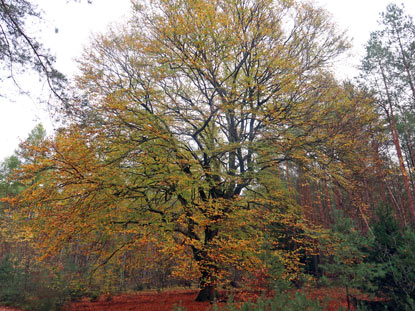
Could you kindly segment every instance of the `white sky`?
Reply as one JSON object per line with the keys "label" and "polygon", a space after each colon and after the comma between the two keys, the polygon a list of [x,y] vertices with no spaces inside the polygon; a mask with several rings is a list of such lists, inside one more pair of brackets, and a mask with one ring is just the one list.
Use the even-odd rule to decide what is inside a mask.
{"label": "white sky", "polygon": [[[127,18],[130,7],[130,0],[93,0],[93,4],[88,4],[83,0],[79,3],[75,0],[33,0],[44,12],[43,16],[45,21],[41,40],[57,58],[57,68],[70,77],[76,70],[76,65],[73,59],[80,56],[83,47],[87,46],[91,33],[104,32],[108,24],[117,21],[121,22]],[[342,30],[347,30],[349,37],[353,38],[353,48],[347,57],[342,58],[339,70],[340,76],[352,78],[356,73],[356,69],[364,52],[364,45],[368,40],[370,32],[378,29],[377,21],[379,17],[379,13],[385,10],[387,4],[392,2],[405,4],[406,12],[415,17],[415,0],[315,0],[315,2],[329,11],[333,15],[333,19]],[[0,98],[0,161],[13,153],[21,140],[25,138],[38,122],[44,124],[50,134],[52,132],[53,126],[47,113],[42,105],[38,103],[36,97],[19,96],[11,90],[15,87],[11,85],[6,88],[11,91],[7,98]],[[23,87],[39,89],[39,95],[46,86],[40,85],[36,77],[29,77],[21,81]],[[55,33],[55,27],[60,31]]]}

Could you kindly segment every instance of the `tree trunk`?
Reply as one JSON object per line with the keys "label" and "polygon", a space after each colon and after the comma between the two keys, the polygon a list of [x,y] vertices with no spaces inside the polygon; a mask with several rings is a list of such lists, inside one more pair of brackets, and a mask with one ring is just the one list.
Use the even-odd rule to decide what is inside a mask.
{"label": "tree trunk", "polygon": [[196,296],[196,301],[201,302],[205,302],[207,301],[212,302],[217,299],[219,298],[219,294],[216,288],[216,284],[213,282],[207,282],[204,280],[209,280],[214,276],[209,276],[208,273],[202,273],[202,276],[200,282],[200,290],[197,297]]}
{"label": "tree trunk", "polygon": [[403,64],[407,75],[407,80],[410,86],[410,87],[412,94],[413,101],[412,108],[415,108],[415,87],[413,79],[411,72],[410,64],[408,63],[405,51],[403,47],[402,40],[401,36],[398,30],[397,30],[395,26],[394,28],[398,37],[397,39],[402,59]]}
{"label": "tree trunk", "polygon": [[200,291],[196,299],[196,301],[201,302],[205,302],[207,301],[212,302],[219,298],[219,296],[217,291],[214,286],[209,286],[200,290]]}
{"label": "tree trunk", "polygon": [[[196,301],[203,302],[208,301],[212,302],[219,297],[217,289],[217,281],[218,267],[214,259],[209,256],[207,251],[203,249],[199,249],[193,246],[192,248],[194,257],[199,266],[199,269],[201,273],[200,284],[199,282],[200,291],[197,297],[196,296]],[[211,241],[216,237],[218,233],[217,229],[212,230],[209,226],[205,228],[205,237],[204,244],[207,248]]]}
{"label": "tree trunk", "polygon": [[324,227],[326,227],[325,215],[324,210],[323,204],[321,196],[321,191],[319,183],[317,182],[316,184],[317,200],[320,217],[320,224]]}
{"label": "tree trunk", "polygon": [[394,115],[394,109],[393,109],[391,93],[390,93],[386,77],[383,67],[381,63],[379,63],[380,68],[386,93],[389,105],[389,110],[385,106],[384,108],[387,115],[392,136],[393,142],[395,146],[401,171],[405,189],[407,194],[407,198],[409,207],[409,213],[411,217],[412,222],[415,222],[415,211],[412,194],[411,190],[408,175],[404,163],[402,152],[400,145],[399,137],[396,125],[396,121]]}
{"label": "tree trunk", "polygon": [[411,185],[412,187],[412,192],[414,193],[415,188],[414,183],[413,173],[415,166],[415,156],[414,149],[412,141],[412,137],[409,130],[408,125],[406,118],[402,118],[404,123],[406,135],[407,139],[406,138],[406,143],[408,151],[409,156],[407,159],[409,172]]}
{"label": "tree trunk", "polygon": [[396,124],[394,116],[392,110],[392,105],[390,105],[391,113],[391,125],[390,123],[393,141],[393,142],[395,146],[398,158],[400,170],[401,170],[403,182],[404,182],[404,186],[407,194],[407,198],[409,207],[409,211],[413,222],[415,219],[415,212],[410,185],[409,179],[408,176],[404,162],[402,151],[400,145],[398,133],[396,128]]}
{"label": "tree trunk", "polygon": [[389,194],[395,207],[395,214],[400,221],[402,226],[405,227],[406,227],[407,224],[405,214],[401,209],[389,185],[386,184]]}
{"label": "tree trunk", "polygon": [[213,263],[207,263],[205,259],[204,261],[198,263],[200,264],[201,276],[199,286],[200,290],[197,297],[196,296],[196,301],[203,302],[207,301],[212,302],[219,298],[219,294],[216,288],[217,284],[217,279],[216,275],[218,271],[217,266]]}
{"label": "tree trunk", "polygon": [[395,197],[392,192],[386,181],[386,177],[383,160],[381,159],[380,154],[378,142],[374,140],[373,146],[375,154],[376,174],[379,178],[380,182],[379,181],[380,193],[382,201],[383,202],[387,202],[386,189],[388,189],[390,196],[391,201],[394,207],[396,217],[400,215],[400,211],[398,202],[396,201]]}

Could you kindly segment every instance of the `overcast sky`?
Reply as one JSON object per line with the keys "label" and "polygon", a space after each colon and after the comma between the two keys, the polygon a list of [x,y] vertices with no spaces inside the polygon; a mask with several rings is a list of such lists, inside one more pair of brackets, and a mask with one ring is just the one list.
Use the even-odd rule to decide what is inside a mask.
{"label": "overcast sky", "polygon": [[[57,68],[69,76],[76,71],[76,65],[73,59],[80,56],[83,47],[87,46],[91,33],[104,32],[109,23],[120,22],[127,19],[130,6],[130,0],[93,0],[93,4],[88,4],[83,0],[79,3],[74,0],[35,0],[38,5],[44,12],[43,16],[45,21],[42,27],[42,40],[45,44],[57,58]],[[338,71],[343,78],[352,78],[356,73],[356,69],[364,52],[364,45],[368,40],[370,32],[378,28],[377,23],[380,12],[384,11],[388,3],[404,3],[408,14],[415,16],[415,0],[392,1],[386,0],[315,0],[315,2],[329,11],[339,28],[347,31],[349,37],[353,39],[353,48],[348,55],[342,58]],[[0,98],[0,161],[13,153],[22,139],[26,138],[31,129],[38,123],[43,123],[51,134],[53,127],[47,112],[42,105],[38,103],[35,95],[30,98],[26,96],[18,96],[12,92],[14,86],[9,86],[11,96]],[[21,82],[22,86],[39,89],[38,95],[42,93],[41,89],[46,87],[38,84],[37,78],[33,77]]]}

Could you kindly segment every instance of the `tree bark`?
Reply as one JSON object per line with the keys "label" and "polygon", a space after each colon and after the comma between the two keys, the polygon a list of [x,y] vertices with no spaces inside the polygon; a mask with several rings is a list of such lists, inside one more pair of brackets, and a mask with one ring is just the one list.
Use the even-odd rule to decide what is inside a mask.
{"label": "tree bark", "polygon": [[321,225],[324,227],[326,227],[326,224],[324,210],[323,204],[321,196],[322,196],[322,192],[321,191],[319,182],[317,182],[316,185],[317,200],[320,217]]}
{"label": "tree bark", "polygon": [[408,175],[405,166],[399,140],[399,136],[397,131],[396,122],[393,111],[392,98],[389,89],[385,73],[384,74],[384,69],[381,63],[379,63],[380,68],[385,89],[389,105],[389,109],[385,107],[385,110],[388,116],[390,128],[393,140],[396,150],[401,171],[405,189],[407,194],[407,198],[409,207],[409,211],[411,216],[412,222],[415,222],[415,212],[412,194],[409,181]]}
{"label": "tree bark", "polygon": [[[205,302],[207,301],[212,302],[219,298],[219,294],[216,288],[216,284],[212,282],[210,282],[213,275],[209,275],[208,271],[204,272],[206,273],[202,273],[202,276],[200,282],[200,290],[195,300],[199,302]],[[205,280],[210,280],[206,282]]]}
{"label": "tree bark", "polygon": [[394,28],[396,32],[398,41],[399,49],[402,59],[403,64],[407,75],[407,80],[410,86],[411,91],[413,100],[412,108],[415,108],[415,87],[409,64],[408,64],[402,42],[402,39],[398,30],[396,26],[394,24]]}
{"label": "tree bark", "polygon": [[[218,268],[213,258],[210,258],[207,251],[202,249],[198,249],[194,246],[192,247],[194,258],[198,264],[201,275],[199,286],[200,290],[198,296],[196,297],[196,301],[203,302],[207,301],[212,302],[219,298],[219,294],[217,290],[217,278]],[[204,244],[206,248],[217,235],[218,231],[215,229],[212,230],[209,226],[205,228],[205,235]]]}

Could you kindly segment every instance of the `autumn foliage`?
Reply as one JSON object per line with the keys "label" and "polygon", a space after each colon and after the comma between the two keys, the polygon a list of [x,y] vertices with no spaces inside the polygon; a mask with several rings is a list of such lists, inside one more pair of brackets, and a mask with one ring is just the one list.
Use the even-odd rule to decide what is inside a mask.
{"label": "autumn foliage", "polygon": [[135,289],[142,289],[143,284],[155,285],[150,279],[158,279],[157,287],[196,282],[200,290],[196,300],[203,301],[218,299],[218,287],[264,279],[268,285],[283,279],[299,286],[321,275],[319,262],[322,248],[331,259],[342,244],[329,233],[333,220],[333,208],[341,209],[355,220],[358,230],[365,234],[371,231],[373,211],[380,201],[386,201],[386,189],[393,194],[387,182],[386,160],[382,152],[387,140],[375,96],[367,88],[337,81],[332,74],[332,62],[350,46],[343,34],[338,32],[325,11],[305,2],[260,0],[174,1],[134,2],[134,15],[128,23],[96,37],[79,61],[80,70],[73,99],[58,106],[66,122],[53,136],[22,144],[20,154],[24,160],[12,177],[21,184],[22,191],[5,199],[10,214],[27,240],[36,241],[34,248],[44,260],[64,267],[67,257],[79,268],[75,284],[86,275],[101,284],[117,284],[124,290],[137,280]]}

